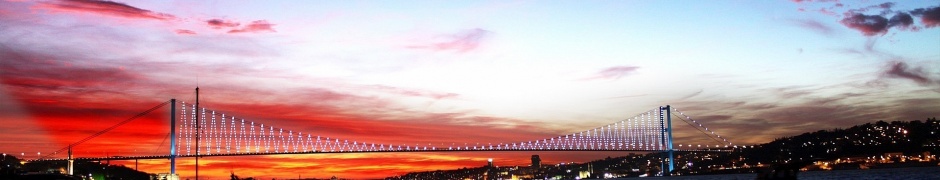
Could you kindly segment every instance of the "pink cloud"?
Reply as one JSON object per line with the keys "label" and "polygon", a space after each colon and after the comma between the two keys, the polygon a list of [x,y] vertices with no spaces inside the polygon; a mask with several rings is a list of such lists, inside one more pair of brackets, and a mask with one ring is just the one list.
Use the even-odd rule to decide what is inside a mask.
{"label": "pink cloud", "polygon": [[176,18],[175,16],[163,13],[159,13],[144,9],[139,8],[122,3],[100,0],[57,0],[59,1],[44,2],[40,3],[35,6],[37,8],[55,11],[96,14],[100,15],[125,18],[140,19],[171,20]]}
{"label": "pink cloud", "polygon": [[439,100],[442,99],[455,98],[459,96],[459,94],[451,93],[447,93],[428,91],[402,88],[394,87],[379,85],[374,85],[366,87],[370,88],[374,88],[373,89],[395,94],[407,96],[421,97],[425,97]]}
{"label": "pink cloud", "polygon": [[230,33],[239,33],[252,32],[256,33],[261,32],[277,32],[272,27],[276,24],[272,24],[264,20],[256,20],[258,21],[254,21],[240,29],[234,29],[227,32]]}
{"label": "pink cloud", "polygon": [[193,35],[198,34],[195,31],[183,29],[178,29],[174,31],[176,33],[182,35]]}
{"label": "pink cloud", "polygon": [[241,24],[239,23],[227,20],[217,19],[211,19],[206,21],[209,26],[215,29],[226,28],[234,28],[239,26]]}
{"label": "pink cloud", "polygon": [[428,49],[436,51],[446,51],[451,50],[459,52],[465,52],[473,50],[479,47],[482,42],[492,32],[478,28],[474,29],[468,30],[455,34],[449,35],[444,38],[442,42],[433,43],[425,45],[421,45],[407,46],[408,48],[419,49]]}
{"label": "pink cloud", "polygon": [[614,67],[610,67],[602,70],[596,73],[595,74],[595,75],[591,77],[585,78],[583,80],[609,79],[618,79],[631,74],[639,69],[639,67],[635,66],[616,66]]}
{"label": "pink cloud", "polygon": [[817,11],[819,12],[826,15],[833,16],[838,16],[838,13],[834,12],[824,8],[821,8]]}

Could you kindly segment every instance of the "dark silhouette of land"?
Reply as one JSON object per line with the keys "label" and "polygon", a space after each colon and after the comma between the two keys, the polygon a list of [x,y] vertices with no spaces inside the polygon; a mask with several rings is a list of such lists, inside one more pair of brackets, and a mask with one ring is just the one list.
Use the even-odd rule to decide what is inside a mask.
{"label": "dark silhouette of land", "polygon": [[[940,122],[935,118],[929,118],[925,121],[898,121],[890,122],[880,121],[858,125],[845,129],[822,130],[789,137],[779,138],[767,143],[739,148],[734,148],[732,152],[676,152],[676,169],[672,175],[722,174],[733,173],[760,173],[757,179],[796,179],[800,171],[809,170],[854,169],[923,166],[938,166],[938,160],[935,154],[940,153]],[[654,176],[661,170],[660,163],[663,157],[659,153],[637,154],[632,153],[626,156],[602,159],[584,163],[568,164],[544,165],[540,168],[525,166],[481,167],[419,172],[414,172],[398,176],[389,177],[386,179],[491,179],[519,177],[540,179],[553,177],[562,179],[620,177]]]}

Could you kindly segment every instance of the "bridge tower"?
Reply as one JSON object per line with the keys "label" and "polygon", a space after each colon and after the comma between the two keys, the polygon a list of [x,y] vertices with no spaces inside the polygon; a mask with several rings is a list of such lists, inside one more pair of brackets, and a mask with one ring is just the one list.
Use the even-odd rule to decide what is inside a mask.
{"label": "bridge tower", "polygon": [[68,150],[67,167],[67,171],[68,175],[74,175],[74,162],[71,144],[70,144],[68,148],[69,148]]}
{"label": "bridge tower", "polygon": [[171,99],[170,113],[170,138],[171,142],[170,146],[170,153],[169,157],[170,163],[170,174],[176,174],[175,170],[176,168],[176,161],[175,161],[177,154],[176,150],[177,145],[176,128],[177,130],[176,123],[177,119],[176,118],[176,99]]}
{"label": "bridge tower", "polygon": [[672,171],[674,170],[674,160],[673,137],[672,133],[673,129],[671,123],[671,108],[669,104],[665,106],[661,106],[659,110],[660,119],[660,123],[662,130],[662,143],[666,146],[663,155],[663,161],[661,162],[662,172],[663,176],[670,176]]}

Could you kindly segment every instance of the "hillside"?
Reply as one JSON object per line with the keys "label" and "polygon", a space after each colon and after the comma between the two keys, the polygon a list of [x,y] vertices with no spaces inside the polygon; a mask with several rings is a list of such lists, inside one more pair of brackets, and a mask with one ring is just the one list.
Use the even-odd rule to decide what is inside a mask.
{"label": "hillside", "polygon": [[[739,173],[754,172],[761,168],[780,164],[800,162],[804,164],[810,164],[815,161],[826,161],[840,158],[859,157],[881,157],[886,153],[902,153],[909,156],[917,156],[926,153],[935,154],[940,153],[940,122],[933,118],[923,120],[886,122],[882,121],[853,126],[845,129],[822,130],[789,137],[779,138],[767,143],[755,145],[749,145],[744,148],[736,148],[731,152],[675,152],[676,173],[685,175],[694,174]],[[523,166],[493,167],[479,167],[466,169],[439,171],[415,172],[387,179],[438,179],[489,178],[486,174],[496,173],[505,178],[519,177],[572,179],[576,178],[635,177],[643,174],[654,175],[660,171],[661,153],[636,154],[632,153],[626,156],[606,158],[588,162],[552,165],[544,165],[539,168]]]}

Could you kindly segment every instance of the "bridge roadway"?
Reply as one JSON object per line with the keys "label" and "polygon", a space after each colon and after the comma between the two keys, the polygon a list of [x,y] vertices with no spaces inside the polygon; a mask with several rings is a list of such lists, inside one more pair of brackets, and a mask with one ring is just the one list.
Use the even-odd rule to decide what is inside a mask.
{"label": "bridge roadway", "polygon": [[[391,150],[347,150],[325,151],[308,151],[286,152],[269,152],[245,153],[204,154],[198,155],[200,157],[242,156],[259,155],[277,155],[300,154],[321,154],[344,153],[383,153],[406,152],[483,152],[506,151],[591,151],[595,152],[604,151],[642,152],[666,152],[661,150],[649,150],[627,149],[441,149],[431,148],[433,149]],[[162,159],[169,159],[170,155],[157,155],[155,156],[123,156],[101,157],[81,157],[75,158],[72,160],[93,161],[118,160]],[[686,149],[682,150],[676,149],[672,152],[731,152],[731,149],[696,149],[692,150]],[[65,161],[68,159],[40,159],[36,160],[29,160],[30,162],[43,161]],[[197,155],[177,155],[176,158],[186,158],[197,157]]]}

